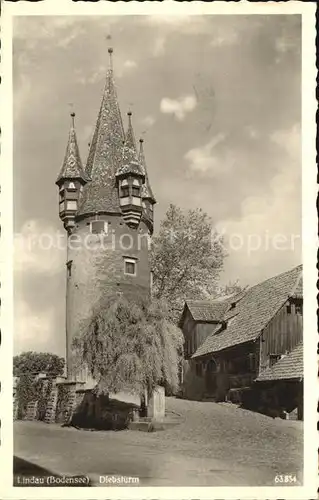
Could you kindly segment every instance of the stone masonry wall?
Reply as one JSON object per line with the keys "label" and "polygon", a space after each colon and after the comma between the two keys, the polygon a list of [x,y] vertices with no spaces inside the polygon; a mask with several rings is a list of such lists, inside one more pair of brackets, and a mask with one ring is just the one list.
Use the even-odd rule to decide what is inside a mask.
{"label": "stone masonry wall", "polygon": [[[67,273],[67,341],[69,361],[71,365],[72,339],[79,334],[79,326],[82,320],[88,317],[95,305],[103,294],[112,294],[121,293],[135,298],[139,295],[146,296],[150,294],[150,271],[148,241],[149,230],[142,221],[137,229],[129,228],[119,216],[113,215],[99,216],[99,220],[105,220],[108,224],[108,232],[105,236],[90,234],[90,221],[96,219],[93,217],[84,219],[78,223],[69,243],[74,247],[68,249],[67,261],[69,265]],[[136,259],[137,265],[137,276],[124,275],[124,257],[130,257]],[[86,237],[86,248],[82,243]],[[132,247],[128,248],[132,241]]]}

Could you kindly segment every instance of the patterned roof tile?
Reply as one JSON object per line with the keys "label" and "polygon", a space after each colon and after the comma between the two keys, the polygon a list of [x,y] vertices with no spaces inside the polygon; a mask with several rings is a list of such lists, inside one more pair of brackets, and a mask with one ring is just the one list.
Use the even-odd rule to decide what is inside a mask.
{"label": "patterned roof tile", "polygon": [[59,184],[61,180],[66,179],[81,179],[85,181],[89,180],[89,177],[84,171],[82,163],[78,146],[75,128],[74,123],[74,113],[71,113],[72,120],[66,151],[62,167],[58,176],[56,183]]}
{"label": "patterned roof tile", "polygon": [[[300,282],[302,273],[302,266],[300,265],[291,270],[276,276],[254,286],[246,290],[244,294],[237,303],[234,308],[228,308],[223,319],[228,324],[226,328],[222,329],[217,333],[210,335],[192,356],[196,357],[211,353],[220,351],[227,348],[256,339],[276,313],[284,304],[295,293],[296,285]],[[208,316],[206,310],[202,313],[197,309],[200,313],[196,315],[198,321],[205,320]]]}
{"label": "patterned roof tile", "polygon": [[116,172],[116,176],[120,176],[126,174],[131,174],[138,175],[144,178],[144,173],[139,161],[137,153],[136,144],[131,119],[131,113],[128,113],[129,119],[128,129],[127,131],[123,148],[122,161]]}
{"label": "patterned roof tile", "polygon": [[210,322],[217,322],[222,321],[229,306],[229,300],[222,301],[208,300],[187,300],[186,304],[192,316],[195,321]]}
{"label": "patterned roof tile", "polygon": [[272,366],[268,368],[261,373],[257,379],[257,381],[270,381],[281,380],[298,379],[303,378],[303,345],[304,344],[300,343],[288,354],[283,357]]}
{"label": "patterned roof tile", "polygon": [[156,203],[156,200],[152,191],[148,175],[145,157],[143,143],[143,139],[140,139],[140,144],[139,159],[141,166],[142,166],[145,177],[145,182],[142,187],[142,198],[146,199],[150,199],[153,203]]}
{"label": "patterned roof tile", "polygon": [[93,137],[90,148],[86,166],[86,173],[93,179],[84,188],[80,203],[78,214],[79,215],[101,211],[120,213],[118,193],[115,174],[122,161],[122,156],[124,136],[123,124],[113,77],[113,71],[111,67],[107,73],[106,81],[99,113]]}

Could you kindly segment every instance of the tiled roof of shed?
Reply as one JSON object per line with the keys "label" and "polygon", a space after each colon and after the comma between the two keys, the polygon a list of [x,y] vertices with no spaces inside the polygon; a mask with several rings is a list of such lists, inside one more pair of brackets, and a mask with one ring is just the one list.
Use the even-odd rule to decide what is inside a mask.
{"label": "tiled roof of shed", "polygon": [[303,296],[303,278],[301,273],[300,277],[292,294],[292,298],[302,298]]}
{"label": "tiled roof of shed", "polygon": [[[280,308],[295,292],[296,286],[299,282],[302,271],[302,266],[300,265],[291,270],[269,279],[246,290],[245,294],[237,304],[235,308],[229,308],[224,315],[223,320],[227,322],[231,319],[227,327],[211,334],[198,349],[193,355],[193,357],[199,357],[210,353],[217,352],[235,345],[255,340]],[[199,321],[209,316],[205,308],[202,314],[197,306],[198,313],[196,316]]]}
{"label": "tiled roof of shed", "polygon": [[229,300],[222,301],[208,300],[187,300],[186,304],[192,316],[195,321],[211,322],[216,321],[218,322],[223,320],[225,313],[229,306]]}
{"label": "tiled roof of shed", "polygon": [[288,354],[284,357],[278,361],[271,367],[262,372],[257,379],[257,381],[270,381],[281,380],[298,379],[303,378],[303,345],[304,344],[300,343]]}

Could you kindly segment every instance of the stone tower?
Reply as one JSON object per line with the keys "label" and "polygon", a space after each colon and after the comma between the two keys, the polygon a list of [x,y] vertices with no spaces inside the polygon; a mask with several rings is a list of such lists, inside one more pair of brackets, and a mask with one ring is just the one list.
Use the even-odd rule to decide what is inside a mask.
{"label": "stone tower", "polygon": [[125,134],[113,76],[112,49],[109,49],[110,62],[100,108],[85,168],[82,165],[76,136],[73,113],[70,132],[64,161],[56,183],[59,189],[59,214],[67,232],[68,242],[66,269],[66,343],[67,377],[71,380],[85,381],[76,366],[72,351],[72,339],[79,334],[81,321],[88,317],[96,304],[105,294],[122,294],[133,297],[150,295],[151,277],[149,257],[149,239],[153,232],[153,209],[156,202],[149,183],[142,140],[138,152],[133,130],[131,112],[128,113],[128,126]]}

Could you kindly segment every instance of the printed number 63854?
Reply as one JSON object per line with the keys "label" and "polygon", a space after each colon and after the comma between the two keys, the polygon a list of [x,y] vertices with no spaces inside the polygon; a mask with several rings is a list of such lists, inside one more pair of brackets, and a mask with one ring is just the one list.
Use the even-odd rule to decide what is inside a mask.
{"label": "printed number 63854", "polygon": [[276,475],[274,480],[276,484],[287,484],[296,483],[297,481],[296,475]]}

